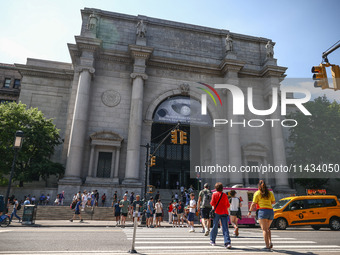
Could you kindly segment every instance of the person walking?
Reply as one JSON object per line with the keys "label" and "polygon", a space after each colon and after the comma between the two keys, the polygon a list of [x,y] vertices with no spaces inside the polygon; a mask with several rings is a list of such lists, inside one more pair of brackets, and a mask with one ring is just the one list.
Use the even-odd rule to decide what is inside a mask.
{"label": "person walking", "polygon": [[78,215],[80,220],[80,222],[84,222],[83,221],[80,211],[81,199],[79,198],[77,198],[77,203],[74,210],[75,210],[75,212],[72,219],[70,219],[70,222],[74,222],[72,221],[75,220],[76,215]]}
{"label": "person walking", "polygon": [[106,199],[106,194],[104,193],[101,198],[102,202],[102,207],[106,206],[105,205]]}
{"label": "person walking", "polygon": [[120,225],[120,209],[119,205],[118,198],[112,202],[112,206],[114,209],[114,214],[116,221],[116,226]]}
{"label": "person walking", "polygon": [[208,236],[210,232],[210,218],[209,214],[212,208],[212,207],[210,203],[212,195],[212,194],[209,189],[209,184],[207,183],[204,184],[204,189],[200,191],[198,201],[198,211],[199,211],[201,215],[202,223],[204,230],[205,236]]}
{"label": "person walking", "polygon": [[16,197],[15,199],[14,197],[13,202],[13,210],[11,214],[10,221],[11,222],[13,218],[14,215],[19,221],[19,223],[21,222],[21,218],[17,215],[17,211],[18,209],[19,203]]}
{"label": "person walking", "polygon": [[259,223],[263,232],[263,235],[266,246],[264,249],[269,250],[273,248],[273,246],[271,238],[271,233],[270,226],[272,222],[274,217],[274,213],[272,205],[273,204],[275,203],[275,198],[272,192],[269,191],[264,181],[260,179],[258,186],[258,191],[255,192],[253,197],[253,201],[250,207],[248,214],[248,216],[250,216],[253,209],[258,205],[259,208],[258,213],[258,217]]}
{"label": "person walking", "polygon": [[121,209],[121,224],[123,228],[125,227],[125,223],[127,215],[128,215],[128,211],[130,203],[127,199],[127,195],[124,195],[123,200],[121,200],[119,206]]}
{"label": "person walking", "polygon": [[153,214],[154,208],[153,201],[153,197],[151,196],[149,201],[147,203],[147,211],[146,209],[147,217],[147,221],[146,223],[147,227],[153,228]]}
{"label": "person walking", "polygon": [[210,234],[210,244],[214,246],[215,244],[218,228],[219,221],[221,221],[222,228],[224,239],[224,244],[225,248],[230,249],[231,249],[231,242],[229,234],[228,223],[228,210],[230,206],[229,202],[228,197],[224,192],[223,194],[223,186],[221,182],[217,182],[215,185],[216,193],[215,191],[212,195],[212,199],[210,203],[212,206],[215,212],[215,216],[213,220],[213,227]]}
{"label": "person walking", "polygon": [[163,208],[163,204],[162,204],[160,199],[158,199],[156,204],[155,205],[156,221],[156,227],[161,227],[161,221]]}
{"label": "person walking", "polygon": [[134,200],[131,206],[131,214],[133,217],[133,221],[134,223],[134,218],[137,217],[137,224],[140,220],[140,218],[143,206],[143,202],[140,199],[140,195],[136,195],[136,200]]}
{"label": "person walking", "polygon": [[169,224],[172,224],[172,208],[173,210],[172,206],[172,202],[170,202],[168,206],[168,210]]}
{"label": "person walking", "polygon": [[181,200],[180,200],[178,204],[178,222],[179,226],[184,227],[184,215],[183,217],[184,211],[184,207]]}
{"label": "person walking", "polygon": [[190,196],[190,200],[188,208],[189,210],[188,220],[189,224],[191,227],[192,228],[188,231],[191,232],[195,232],[194,225],[194,218],[196,211],[196,207],[197,207],[195,199],[195,197],[194,193],[191,193]]}
{"label": "person walking", "polygon": [[239,236],[238,219],[238,213],[240,209],[241,205],[240,199],[237,197],[236,196],[236,192],[235,190],[231,190],[230,193],[231,198],[230,199],[230,221],[234,228],[234,236],[237,237]]}

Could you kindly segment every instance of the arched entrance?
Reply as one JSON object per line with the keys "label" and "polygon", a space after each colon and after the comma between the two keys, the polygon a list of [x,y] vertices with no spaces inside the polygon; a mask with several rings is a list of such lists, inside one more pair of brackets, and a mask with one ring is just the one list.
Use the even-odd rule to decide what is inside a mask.
{"label": "arched entrance", "polygon": [[180,122],[181,124],[179,129],[187,133],[187,144],[172,144],[170,136],[164,141],[155,154],[156,158],[156,165],[150,168],[149,183],[159,188],[163,188],[172,189],[177,188],[177,183],[178,181],[180,186],[188,187],[192,184],[195,189],[198,185],[198,178],[190,178],[190,145],[192,144],[190,140],[190,133],[198,130],[200,125],[211,125],[211,119],[209,115],[202,116],[200,113],[200,102],[189,97],[181,96],[176,96],[168,99],[159,104],[154,113],[153,118],[153,122],[151,130],[151,152],[153,152],[171,130]]}

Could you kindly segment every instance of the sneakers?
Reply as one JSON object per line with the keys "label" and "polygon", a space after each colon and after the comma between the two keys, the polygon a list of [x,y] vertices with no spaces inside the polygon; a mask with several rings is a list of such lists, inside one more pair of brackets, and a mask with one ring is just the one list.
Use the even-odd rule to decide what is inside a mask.
{"label": "sneakers", "polygon": [[215,242],[211,241],[210,240],[210,245],[215,246],[216,245]]}
{"label": "sneakers", "polygon": [[205,233],[205,230],[203,228],[200,233]]}
{"label": "sneakers", "polygon": [[194,230],[193,228],[188,231],[190,232],[195,232],[195,228]]}
{"label": "sneakers", "polygon": [[68,220],[71,222],[73,222],[73,219]]}
{"label": "sneakers", "polygon": [[83,221],[83,219],[81,219],[80,222],[81,224]]}
{"label": "sneakers", "polygon": [[208,236],[210,232],[211,231],[207,230],[206,229],[205,236]]}
{"label": "sneakers", "polygon": [[224,245],[226,249],[231,249],[232,248],[230,243],[228,244],[226,244]]}

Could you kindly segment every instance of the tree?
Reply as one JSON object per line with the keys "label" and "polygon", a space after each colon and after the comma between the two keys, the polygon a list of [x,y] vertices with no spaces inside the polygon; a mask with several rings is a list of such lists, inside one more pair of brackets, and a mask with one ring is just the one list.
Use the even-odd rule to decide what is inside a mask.
{"label": "tree", "polygon": [[[306,166],[314,163],[316,167],[320,164],[332,164],[339,163],[340,133],[340,105],[335,101],[331,103],[325,96],[316,98],[314,101],[307,102],[304,106],[311,112],[312,116],[306,116],[301,112],[299,111],[291,113],[288,117],[290,119],[294,119],[298,122],[297,126],[290,129],[290,133],[288,141],[291,145],[288,150],[288,161],[290,164]],[[323,178],[315,179],[310,178],[306,179],[303,178],[294,180],[307,188],[312,188],[319,187],[327,183],[327,179]],[[320,172],[310,173],[311,174],[321,176]]]}
{"label": "tree", "polygon": [[59,131],[53,123],[53,119],[46,119],[41,111],[36,108],[32,108],[26,109],[26,105],[21,103],[8,103],[0,105],[0,179],[9,174],[13,158],[13,144],[16,130],[22,130],[24,133],[24,140],[21,148],[18,152],[14,175],[14,180],[20,181],[20,183],[33,181],[41,177],[45,180],[51,175],[60,175],[64,173],[64,167],[59,163],[52,162],[50,158],[53,154],[55,146],[60,145],[62,141],[59,135]]}

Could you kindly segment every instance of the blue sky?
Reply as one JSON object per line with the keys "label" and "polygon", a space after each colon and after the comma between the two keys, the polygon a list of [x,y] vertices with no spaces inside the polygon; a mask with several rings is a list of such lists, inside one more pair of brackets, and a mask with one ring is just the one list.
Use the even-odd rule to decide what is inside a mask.
{"label": "blue sky", "polygon": [[[2,1],[2,23],[0,37],[0,63],[25,63],[27,57],[70,62],[67,43],[74,43],[74,36],[80,33],[81,18],[80,10],[85,7],[94,8],[134,15],[142,15],[221,29],[227,29],[232,32],[269,38],[276,42],[274,50],[279,65],[287,67],[287,78],[304,78],[311,83],[311,66],[321,64],[321,53],[340,39],[340,1],[336,0],[287,0],[283,1],[265,0],[241,0],[237,1],[219,0],[204,1],[200,0],[164,1],[146,0],[140,1],[134,0],[102,0],[98,1],[82,0],[60,0],[56,1],[40,0],[17,0],[15,1]],[[329,61],[333,64],[340,64],[340,49],[329,56]],[[336,94],[340,98],[340,92],[328,91]]]}

